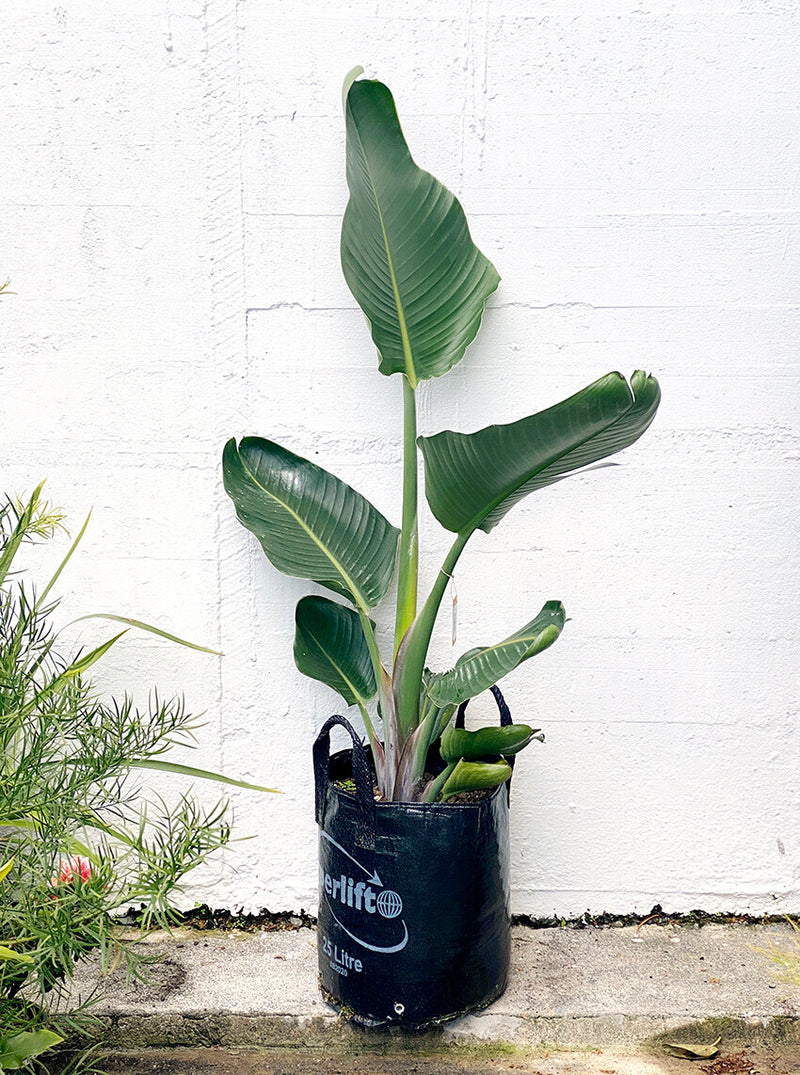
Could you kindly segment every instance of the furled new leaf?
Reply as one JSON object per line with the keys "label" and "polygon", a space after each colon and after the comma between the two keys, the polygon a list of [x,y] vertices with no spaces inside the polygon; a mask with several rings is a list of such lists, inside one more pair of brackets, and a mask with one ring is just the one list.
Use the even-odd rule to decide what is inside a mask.
{"label": "furled new leaf", "polygon": [[461,758],[467,761],[498,756],[509,757],[519,752],[534,739],[544,740],[540,731],[523,724],[511,724],[506,726],[491,726],[472,731],[451,726],[446,729],[441,738],[440,747],[441,758],[449,764]]}
{"label": "furled new leaf", "polygon": [[546,603],[536,618],[508,638],[492,646],[473,648],[461,656],[452,670],[430,676],[427,689],[428,696],[439,707],[460,703],[481,693],[492,686],[521,663],[550,646],[558,638],[565,621],[564,606],[556,600]]}
{"label": "furled new leaf", "polygon": [[460,760],[442,788],[441,795],[442,800],[463,792],[495,787],[507,781],[512,773],[511,766],[505,762],[492,763],[470,762]]}
{"label": "furled new leaf", "polygon": [[298,669],[309,677],[323,682],[338,692],[348,705],[365,704],[376,694],[377,689],[373,667],[363,629],[358,614],[346,607],[320,596],[307,596],[298,601],[295,615],[296,627],[294,646],[294,657]]}
{"label": "furled new leaf", "polygon": [[464,213],[454,195],[412,160],[400,126],[392,95],[387,87],[378,81],[355,80],[346,95],[346,167],[350,198],[343,221],[341,248],[342,267],[347,283],[367,317],[379,356],[382,374],[405,373],[412,387],[420,380],[444,374],[459,361],[478,330],[485,302],[500,280],[496,270],[472,242]]}
{"label": "furled new leaf", "polygon": [[470,533],[477,528],[489,532],[519,500],[530,492],[556,482],[571,473],[618,452],[635,442],[652,422],[660,400],[660,390],[656,379],[636,370],[629,386],[620,373],[609,373],[566,400],[539,413],[507,425],[492,425],[470,435],[449,431],[418,439],[425,460],[425,492],[434,515],[445,528],[457,533]]}
{"label": "furled new leaf", "polygon": [[270,561],[285,574],[313,580],[352,600],[362,611],[375,606],[385,594],[392,579],[399,533],[367,499],[324,469],[268,440],[248,436],[237,445],[233,439],[226,444],[223,456],[224,485],[235,506],[240,523],[255,534]]}

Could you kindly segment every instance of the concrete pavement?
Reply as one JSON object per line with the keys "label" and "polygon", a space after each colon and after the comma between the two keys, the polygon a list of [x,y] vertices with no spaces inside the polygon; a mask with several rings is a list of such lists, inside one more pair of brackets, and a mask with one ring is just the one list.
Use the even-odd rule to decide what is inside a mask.
{"label": "concrete pavement", "polygon": [[325,1049],[327,1055],[400,1048],[407,1052],[457,1046],[472,1051],[484,1047],[519,1050],[563,1048],[661,1051],[660,1040],[711,1041],[722,1035],[723,1046],[800,1044],[800,988],[777,980],[777,965],[755,949],[776,945],[790,951],[796,937],[787,925],[652,924],[591,929],[514,927],[511,983],[505,995],[487,1009],[417,1035],[393,1030],[364,1031],[345,1022],[323,1001],[317,989],[316,932],[308,927],[279,932],[199,931],[180,929],[171,935],[153,934],[142,947],[160,960],[149,969],[149,981],[127,983],[121,970],[101,980],[96,968],[85,966],[76,981],[76,994],[85,997],[98,987],[105,996],[94,1010],[103,1022],[103,1035],[111,1048],[138,1049],[189,1047]]}

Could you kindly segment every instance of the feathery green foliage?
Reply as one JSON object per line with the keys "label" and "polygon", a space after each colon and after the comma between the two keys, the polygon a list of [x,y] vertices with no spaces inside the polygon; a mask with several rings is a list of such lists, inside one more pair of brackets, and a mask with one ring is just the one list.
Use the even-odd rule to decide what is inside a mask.
{"label": "feathery green foliage", "polygon": [[171,902],[188,873],[229,841],[230,826],[224,801],[205,807],[187,794],[175,802],[145,801],[135,778],[136,765],[157,762],[176,744],[191,744],[196,723],[179,699],[166,701],[153,694],[145,708],[128,698],[103,700],[86,673],[116,639],[88,653],[67,652],[52,624],[57,601],[50,596],[50,583],[38,591],[16,567],[18,552],[28,543],[48,540],[64,522],[43,500],[40,486],[25,503],[7,499],[0,507],[0,1069],[12,1070],[57,1042],[81,1024],[81,1013],[62,1009],[64,988],[81,958],[98,950],[104,968],[123,960],[134,973],[137,963],[133,947],[115,930],[111,912],[127,906],[141,907],[144,926],[168,926],[172,919]]}

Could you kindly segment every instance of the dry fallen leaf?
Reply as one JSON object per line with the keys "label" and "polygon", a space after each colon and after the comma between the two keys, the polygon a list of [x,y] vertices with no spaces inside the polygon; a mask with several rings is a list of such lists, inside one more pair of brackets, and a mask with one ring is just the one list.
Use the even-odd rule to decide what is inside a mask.
{"label": "dry fallen leaf", "polygon": [[664,1042],[662,1047],[671,1055],[676,1057],[690,1060],[705,1059],[711,1059],[718,1055],[721,1037],[709,1045],[697,1043],[673,1042]]}

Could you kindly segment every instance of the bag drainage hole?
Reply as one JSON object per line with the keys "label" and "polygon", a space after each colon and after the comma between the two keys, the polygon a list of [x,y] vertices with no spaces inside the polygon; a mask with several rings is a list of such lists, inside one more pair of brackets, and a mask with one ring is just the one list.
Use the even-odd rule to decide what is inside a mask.
{"label": "bag drainage hole", "polygon": [[397,1001],[394,1005],[394,1010],[397,1015],[400,1016],[405,1012],[405,1006],[401,1003]]}

